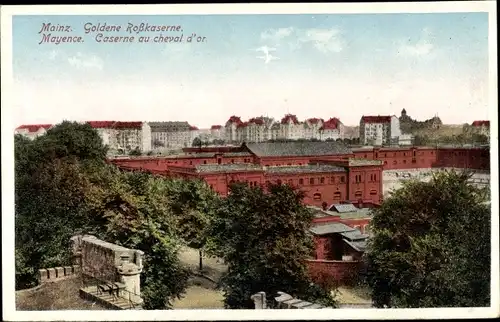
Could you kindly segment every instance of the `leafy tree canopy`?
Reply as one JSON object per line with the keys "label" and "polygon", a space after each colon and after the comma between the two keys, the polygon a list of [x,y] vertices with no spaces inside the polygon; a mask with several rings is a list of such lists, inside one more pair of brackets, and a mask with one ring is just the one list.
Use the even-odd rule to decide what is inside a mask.
{"label": "leafy tree canopy", "polygon": [[304,195],[301,191],[297,191],[285,185],[269,185],[267,193],[259,187],[252,188],[244,184],[233,184],[228,197],[220,201],[212,227],[209,244],[213,247],[210,251],[223,258],[228,265],[228,273],[221,279],[221,286],[225,293],[225,306],[229,308],[254,308],[250,296],[263,290],[271,299],[280,290],[304,299],[329,305],[336,305],[329,292],[312,283],[304,261],[313,251],[312,239],[309,230],[313,216],[302,203]]}
{"label": "leafy tree canopy", "polygon": [[371,225],[374,236],[371,240],[366,254],[369,266],[368,281],[373,290],[373,299],[376,306],[381,307],[385,306],[406,308],[425,307],[455,307],[490,306],[490,227],[491,213],[489,204],[484,201],[488,194],[468,183],[471,173],[449,171],[436,174],[430,182],[410,181],[386,199],[380,208],[375,210]]}

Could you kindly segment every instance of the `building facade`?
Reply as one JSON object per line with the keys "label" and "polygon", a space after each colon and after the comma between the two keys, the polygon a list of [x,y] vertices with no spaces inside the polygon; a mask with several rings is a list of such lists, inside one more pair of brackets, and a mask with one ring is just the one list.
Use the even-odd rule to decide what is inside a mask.
{"label": "building facade", "polygon": [[399,119],[394,115],[392,116],[362,116],[360,122],[359,131],[360,143],[367,145],[376,145],[378,146],[396,143],[401,133]]}
{"label": "building facade", "polygon": [[484,120],[479,120],[481,121],[476,121],[472,122],[471,126],[474,130],[476,133],[490,137],[490,121]]}
{"label": "building facade", "polygon": [[47,131],[48,130],[54,126],[51,124],[36,124],[34,125],[22,125],[16,128],[14,132],[16,134],[24,135],[23,136],[32,140],[36,138],[37,137],[44,135]]}
{"label": "building facade", "polygon": [[148,123],[139,121],[133,122],[109,121],[88,121],[87,124],[96,129],[104,144],[108,146],[111,153],[129,153],[132,151],[137,150],[142,153],[151,151],[151,129]]}

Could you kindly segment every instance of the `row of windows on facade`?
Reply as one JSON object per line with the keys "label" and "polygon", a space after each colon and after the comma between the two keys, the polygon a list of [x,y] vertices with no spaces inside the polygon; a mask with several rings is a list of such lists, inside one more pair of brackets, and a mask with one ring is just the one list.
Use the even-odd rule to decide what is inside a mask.
{"label": "row of windows on facade", "polygon": [[[342,200],[342,193],[339,191],[337,191],[333,193],[333,199],[336,200]],[[323,200],[322,195],[321,193],[317,192],[313,194],[313,200],[318,201],[319,201]],[[242,181],[247,183],[251,187],[257,187],[261,185],[256,181]],[[361,190],[357,190],[354,195],[356,199],[361,199],[363,195],[363,193]],[[291,186],[293,186],[293,181],[291,180],[290,179],[288,183],[284,183],[280,180],[277,180],[275,183],[279,185],[282,184],[287,184]],[[378,190],[373,189],[368,193],[372,196],[376,196],[378,194]],[[271,184],[271,181],[266,181],[266,185],[267,185]],[[210,188],[213,189],[215,188],[214,185],[210,184]],[[230,181],[229,185],[235,183],[235,181]]]}

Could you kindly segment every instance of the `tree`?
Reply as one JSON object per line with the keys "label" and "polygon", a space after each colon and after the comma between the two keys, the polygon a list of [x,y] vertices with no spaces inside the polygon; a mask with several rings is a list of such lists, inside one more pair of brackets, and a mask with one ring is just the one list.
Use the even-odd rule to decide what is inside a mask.
{"label": "tree", "polygon": [[116,169],[107,169],[115,175],[107,176],[108,180],[101,182],[101,186],[97,188],[92,195],[94,208],[93,212],[108,219],[106,227],[106,232],[101,235],[103,239],[128,247],[144,251],[144,269],[141,275],[141,295],[144,300],[144,309],[166,309],[171,307],[171,301],[176,298],[180,298],[187,286],[187,282],[190,272],[180,264],[178,253],[180,245],[175,228],[175,218],[172,213],[168,190],[168,181],[160,177],[155,177],[146,173],[121,173]]}
{"label": "tree", "polygon": [[201,148],[203,144],[203,143],[199,137],[195,137],[197,138],[194,138],[192,143],[192,147],[197,147]]}
{"label": "tree", "polygon": [[136,147],[130,151],[129,154],[131,156],[141,156],[142,154],[139,148],[140,147]]}
{"label": "tree", "polygon": [[232,184],[227,198],[221,200],[212,224],[210,238],[211,252],[223,258],[228,265],[228,272],[221,278],[220,285],[225,294],[225,307],[233,309],[254,307],[250,296],[261,291],[266,292],[269,301],[279,290],[304,299],[333,306],[335,303],[330,293],[313,283],[304,262],[313,251],[312,239],[309,230],[313,217],[312,213],[302,204],[304,194],[286,185],[269,185],[267,193],[260,187],[250,187],[245,184]]}
{"label": "tree", "polygon": [[188,246],[199,250],[199,270],[203,270],[203,249],[207,241],[208,231],[210,220],[214,214],[219,197],[213,190],[211,190],[205,182],[201,180],[174,180],[169,180],[168,192],[171,197],[171,206],[176,219],[176,225],[180,236]]}
{"label": "tree", "polygon": [[[104,162],[105,150],[96,131],[76,123],[64,123],[48,131],[46,135],[31,141],[15,136],[15,227],[16,249],[16,288],[24,288],[36,285],[36,272],[40,268],[70,265],[70,237],[76,234],[92,234],[98,237],[128,247],[145,251],[144,270],[141,275],[142,295],[147,309],[164,309],[171,306],[170,300],[181,296],[187,285],[189,271],[182,267],[178,258],[179,242],[175,228],[175,217],[172,213],[167,180],[144,173],[122,173],[115,167]],[[77,142],[67,142],[67,137],[73,137]]]}
{"label": "tree", "polygon": [[404,308],[427,307],[477,307],[490,305],[490,228],[491,212],[489,204],[485,203],[486,192],[469,184],[470,173],[449,171],[434,175],[430,182],[410,181],[384,201],[381,207],[375,210],[371,225],[374,236],[370,241],[367,252],[368,270],[368,282],[373,290],[373,301],[378,308],[383,306]]}

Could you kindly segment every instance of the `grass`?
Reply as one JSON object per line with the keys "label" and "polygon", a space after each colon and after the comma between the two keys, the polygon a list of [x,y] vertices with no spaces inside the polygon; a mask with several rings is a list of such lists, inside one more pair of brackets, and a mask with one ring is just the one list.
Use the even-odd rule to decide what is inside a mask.
{"label": "grass", "polygon": [[39,310],[107,310],[107,308],[80,298],[79,293],[79,289],[83,286],[81,280],[75,277],[55,282],[47,283],[33,289],[17,291],[16,294],[16,310],[26,311]]}
{"label": "grass", "polygon": [[173,309],[224,309],[223,301],[224,297],[222,292],[204,287],[195,285],[191,285],[193,286],[188,287],[184,296],[182,299],[174,301],[173,304]]}
{"label": "grass", "polygon": [[370,292],[367,288],[361,287],[347,287],[343,286],[338,288],[338,292],[336,298],[339,304],[366,304],[371,303],[371,299]]}

